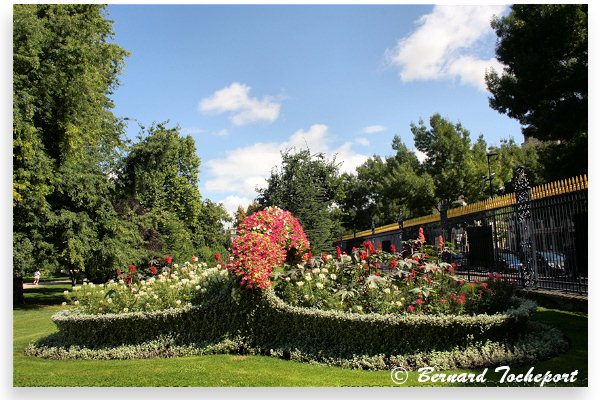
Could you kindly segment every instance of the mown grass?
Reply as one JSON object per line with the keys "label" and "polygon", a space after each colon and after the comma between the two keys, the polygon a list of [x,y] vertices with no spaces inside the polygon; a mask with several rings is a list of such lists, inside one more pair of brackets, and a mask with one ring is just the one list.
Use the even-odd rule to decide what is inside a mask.
{"label": "mown grass", "polygon": [[[13,309],[13,386],[69,386],[142,387],[171,386],[213,387],[262,386],[273,387],[306,386],[328,387],[337,386],[397,386],[391,380],[389,371],[371,371],[353,370],[294,362],[262,356],[217,355],[163,359],[127,360],[50,360],[25,356],[24,351],[28,344],[57,331],[49,316],[62,308],[59,304],[63,301],[62,292],[71,285],[56,285],[25,290],[27,305]],[[534,373],[570,373],[575,370],[580,371],[573,386],[587,386],[587,314],[582,314],[541,308],[534,319],[560,328],[570,341],[571,349],[562,355],[534,365]],[[451,386],[443,383],[418,382],[419,372],[411,372],[407,382],[401,386]],[[501,375],[490,369],[486,375],[486,386],[510,386],[506,383],[498,383]],[[525,373],[532,365],[524,366],[511,366],[511,373]],[[435,371],[449,374],[464,372],[478,374],[483,370],[459,370],[455,371]],[[464,386],[475,386],[469,383]]]}

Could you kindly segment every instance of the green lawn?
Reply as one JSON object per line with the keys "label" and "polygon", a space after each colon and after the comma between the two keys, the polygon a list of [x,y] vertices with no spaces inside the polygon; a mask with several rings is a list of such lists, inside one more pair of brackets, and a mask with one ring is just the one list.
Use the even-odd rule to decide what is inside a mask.
{"label": "green lawn", "polygon": [[[218,355],[164,359],[91,361],[87,360],[51,360],[24,356],[24,350],[28,344],[57,330],[50,319],[51,315],[61,309],[62,292],[71,285],[59,285],[25,290],[28,305],[13,309],[13,386],[20,386],[260,386],[397,386],[390,380],[390,371],[370,371],[352,370],[286,361],[270,357],[256,356]],[[553,373],[570,373],[575,370],[580,370],[575,386],[587,386],[587,315],[540,308],[536,320],[557,326],[567,335],[572,347],[567,353],[535,365],[534,374],[549,371]],[[401,386],[431,386],[431,383],[419,383],[417,372],[411,372],[407,383]],[[486,375],[488,386],[496,386],[501,375],[491,370]],[[525,373],[531,366],[511,366],[511,373]],[[479,374],[481,370],[443,371],[447,373],[469,372]]]}

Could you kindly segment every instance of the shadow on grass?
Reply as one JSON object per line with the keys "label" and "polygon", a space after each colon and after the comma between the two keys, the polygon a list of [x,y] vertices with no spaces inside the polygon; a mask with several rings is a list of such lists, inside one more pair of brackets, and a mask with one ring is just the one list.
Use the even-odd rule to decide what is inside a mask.
{"label": "shadow on grass", "polygon": [[58,284],[56,285],[40,286],[38,287],[26,289],[24,291],[25,304],[21,305],[14,305],[13,310],[22,310],[39,308],[43,306],[54,305],[60,305],[64,300],[64,290],[71,290],[71,284]]}

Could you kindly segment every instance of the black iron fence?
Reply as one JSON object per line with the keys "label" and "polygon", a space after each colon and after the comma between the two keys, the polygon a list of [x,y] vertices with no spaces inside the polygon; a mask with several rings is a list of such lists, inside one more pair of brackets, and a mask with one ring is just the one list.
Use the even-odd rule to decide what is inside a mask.
{"label": "black iron fence", "polygon": [[384,250],[389,251],[392,245],[400,248],[402,240],[417,239],[419,228],[423,228],[426,242],[435,245],[440,235],[455,246],[456,254],[450,255],[447,261],[455,263],[457,272],[465,275],[468,280],[496,271],[524,288],[535,288],[584,293],[588,292],[588,245],[587,178],[584,176],[531,188],[522,169],[518,169],[515,181],[516,192],[459,208],[446,210],[443,204],[440,213],[404,221],[400,214],[398,223],[379,227],[345,236],[335,243],[347,252],[368,240],[381,245]]}

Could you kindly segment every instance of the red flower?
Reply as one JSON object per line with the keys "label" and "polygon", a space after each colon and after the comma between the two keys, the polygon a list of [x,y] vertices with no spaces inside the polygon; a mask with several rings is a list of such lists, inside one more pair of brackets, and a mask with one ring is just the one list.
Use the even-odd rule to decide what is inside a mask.
{"label": "red flower", "polygon": [[444,244],[444,241],[442,236],[440,235],[438,239],[438,246],[439,248],[443,248]]}
{"label": "red flower", "polygon": [[193,262],[197,262],[198,260],[199,259],[195,256],[192,256],[191,261]]}
{"label": "red flower", "polygon": [[169,265],[172,261],[172,258],[168,255],[165,256],[165,260]]}
{"label": "red flower", "polygon": [[341,259],[341,249],[338,245],[337,248],[337,259]]}
{"label": "red flower", "polygon": [[409,311],[412,311],[416,308],[412,305],[409,305],[408,308]]}
{"label": "red flower", "polygon": [[446,302],[446,299],[442,299],[439,301],[443,304],[447,303]]}
{"label": "red flower", "polygon": [[397,267],[397,263],[396,260],[392,260],[390,264],[392,268],[396,268]]}
{"label": "red flower", "polygon": [[157,273],[157,269],[153,266],[151,266],[150,269],[152,273],[152,274],[156,275]]}
{"label": "red flower", "polygon": [[487,287],[488,286],[487,283],[481,283],[482,288],[483,287]]}
{"label": "red flower", "polygon": [[117,276],[121,274],[120,270],[117,269]]}
{"label": "red flower", "polygon": [[396,249],[394,245],[391,245],[390,248],[391,253],[396,253]]}
{"label": "red flower", "polygon": [[425,241],[425,237],[423,232],[423,228],[421,226],[419,229],[418,240],[424,243]]}
{"label": "red flower", "polygon": [[131,273],[135,273],[135,266],[133,265],[129,265],[129,270],[130,268]]}
{"label": "red flower", "polygon": [[360,259],[363,260],[367,258],[367,253],[363,252],[361,252],[360,255]]}
{"label": "red flower", "polygon": [[217,261],[219,261],[221,256],[219,253],[216,253],[214,256]]}
{"label": "red flower", "polygon": [[327,260],[327,255],[326,253],[322,253],[322,256],[321,257],[324,262],[328,261]]}
{"label": "red flower", "polygon": [[421,305],[422,303],[423,305],[423,300],[422,299],[418,299],[416,300],[417,304]]}

